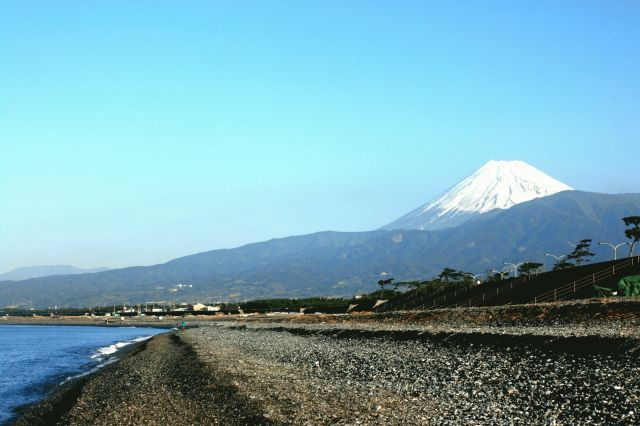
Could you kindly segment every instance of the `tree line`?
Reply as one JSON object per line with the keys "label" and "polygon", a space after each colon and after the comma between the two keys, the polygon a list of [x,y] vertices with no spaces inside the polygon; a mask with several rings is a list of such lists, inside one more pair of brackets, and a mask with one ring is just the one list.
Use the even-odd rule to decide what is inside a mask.
{"label": "tree line", "polygon": [[[393,278],[382,279],[378,281],[380,289],[370,296],[390,297],[395,294],[403,287],[408,290],[426,290],[431,293],[445,287],[452,289],[464,287],[471,288],[474,284],[475,274],[447,267],[435,278],[427,280],[397,281]],[[553,270],[560,270],[580,266],[590,261],[595,254],[591,249],[592,239],[582,239],[576,244],[571,252],[557,258]],[[625,237],[631,240],[629,253],[629,257],[633,256],[635,247],[640,239],[640,216],[629,216],[622,219],[626,227],[625,232]],[[518,266],[517,272],[525,276],[529,276],[539,273],[544,264],[527,260]],[[510,272],[492,270],[480,275],[486,275],[487,281],[498,281],[510,276]],[[389,290],[384,289],[388,286],[393,288]]]}

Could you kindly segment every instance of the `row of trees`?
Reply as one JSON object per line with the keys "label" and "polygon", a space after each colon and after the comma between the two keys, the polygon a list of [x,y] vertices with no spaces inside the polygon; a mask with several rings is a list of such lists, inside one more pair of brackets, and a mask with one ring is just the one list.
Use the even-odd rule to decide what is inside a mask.
{"label": "row of trees", "polygon": [[[395,294],[402,286],[408,290],[426,289],[431,292],[445,286],[451,289],[458,287],[465,287],[470,288],[474,283],[474,277],[485,274],[487,281],[498,281],[510,276],[509,272],[490,270],[483,274],[475,275],[471,273],[447,267],[437,277],[430,280],[397,281],[393,278],[379,280],[380,292],[383,296],[387,291]],[[591,251],[592,239],[582,239],[574,247],[573,251],[557,258],[553,270],[560,270],[580,266],[589,261],[596,254]],[[633,255],[634,249],[640,238],[640,216],[630,216],[622,218],[624,225],[630,228],[625,230],[625,236],[633,241],[629,242],[630,247],[629,256]],[[518,266],[517,272],[522,275],[529,276],[539,273],[544,264],[527,260]],[[385,290],[388,285],[393,291]]]}
{"label": "row of trees", "polygon": [[[444,268],[442,272],[435,278],[429,280],[397,281],[393,278],[390,278],[377,281],[380,288],[379,295],[384,296],[388,296],[392,295],[400,289],[404,287],[408,290],[419,290],[431,293],[435,292],[445,287],[450,290],[457,288],[471,288],[474,284],[474,277],[478,276],[471,273],[451,268]],[[389,290],[384,289],[388,286],[393,288]]]}

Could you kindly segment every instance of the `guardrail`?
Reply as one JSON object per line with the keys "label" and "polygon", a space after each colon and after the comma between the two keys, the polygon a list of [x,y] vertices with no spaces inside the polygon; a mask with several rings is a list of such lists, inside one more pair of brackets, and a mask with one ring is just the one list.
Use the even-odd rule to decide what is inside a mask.
{"label": "guardrail", "polygon": [[403,295],[386,303],[381,305],[379,309],[375,309],[374,311],[384,311],[392,309],[392,308],[402,306],[402,310],[409,306],[418,306],[417,300],[423,305],[424,300],[429,300],[440,297],[445,297],[455,294],[461,294],[467,290],[459,288],[442,296],[436,296],[440,294],[446,293],[446,289],[443,288],[431,293],[420,293],[420,295],[408,294],[410,295]]}
{"label": "guardrail", "polygon": [[514,287],[518,287],[525,283],[529,280],[527,276],[523,276],[518,279],[506,284],[487,291],[468,299],[463,302],[452,303],[446,304],[441,304],[433,307],[436,308],[461,307],[470,307],[502,294],[510,291],[514,289]]}
{"label": "guardrail", "polygon": [[529,302],[537,303],[555,301],[564,298],[569,295],[575,294],[579,290],[590,285],[594,285],[596,283],[605,279],[613,277],[619,271],[628,267],[640,264],[640,256],[630,257],[625,261],[595,273],[552,290],[541,294],[535,297]]}
{"label": "guardrail", "polygon": [[[460,304],[448,303],[464,294],[470,293],[473,289],[459,288],[439,296],[424,294],[399,298],[387,304],[382,305],[380,311],[386,311],[395,308],[404,309],[408,308],[428,309],[432,309],[456,306],[467,306],[467,302]],[[529,279],[525,276],[522,276],[512,281],[468,300],[474,300],[478,298],[485,301],[484,297],[489,298],[498,294],[502,294],[507,290],[524,283]]]}

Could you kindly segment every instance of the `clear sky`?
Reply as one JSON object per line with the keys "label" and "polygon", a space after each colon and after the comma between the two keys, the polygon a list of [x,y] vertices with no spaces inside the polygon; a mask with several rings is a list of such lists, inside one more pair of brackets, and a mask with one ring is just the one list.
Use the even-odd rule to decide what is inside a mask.
{"label": "clear sky", "polygon": [[112,267],[158,263],[187,254],[279,237],[328,230],[372,230],[389,222],[450,187],[490,159],[522,159],[577,189],[601,192],[640,192],[637,152],[640,141],[640,1],[512,1],[328,1],[76,1],[0,0],[0,271],[26,265],[71,264],[82,267]]}

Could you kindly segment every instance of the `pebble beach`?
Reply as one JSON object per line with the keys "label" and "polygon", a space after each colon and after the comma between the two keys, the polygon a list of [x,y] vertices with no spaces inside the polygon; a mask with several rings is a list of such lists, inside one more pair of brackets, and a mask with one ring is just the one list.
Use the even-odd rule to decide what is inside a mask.
{"label": "pebble beach", "polygon": [[196,321],[194,327],[158,336],[142,344],[100,374],[79,383],[31,409],[17,424],[70,424],[74,425],[139,424],[291,424],[295,425],[334,424],[638,424],[640,412],[640,368],[636,367],[639,344],[637,333],[638,319],[633,307],[614,314],[604,309],[605,315],[566,319],[559,316],[532,320],[528,316],[512,315],[519,308],[513,307],[511,314],[495,311],[486,321],[472,321],[468,318],[487,318],[486,312],[450,310],[427,322],[419,314],[349,317],[320,316],[295,318],[290,316]]}

